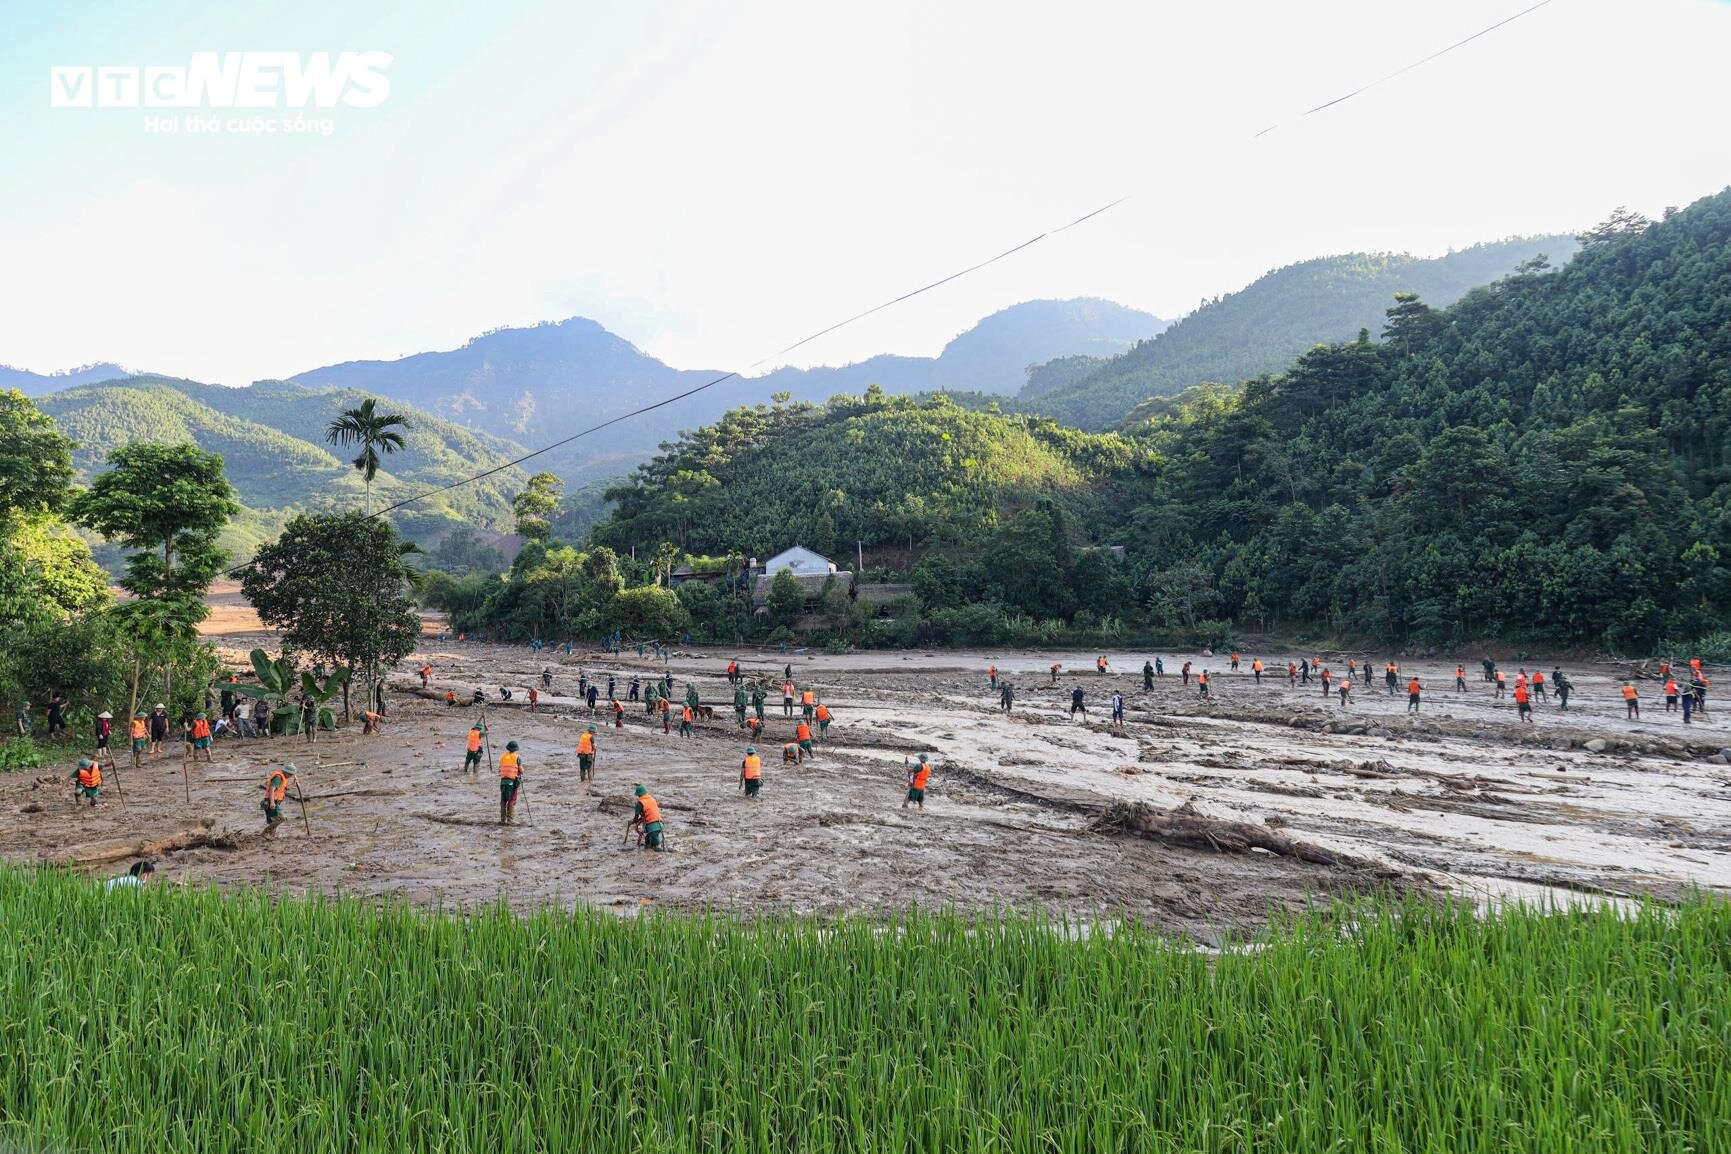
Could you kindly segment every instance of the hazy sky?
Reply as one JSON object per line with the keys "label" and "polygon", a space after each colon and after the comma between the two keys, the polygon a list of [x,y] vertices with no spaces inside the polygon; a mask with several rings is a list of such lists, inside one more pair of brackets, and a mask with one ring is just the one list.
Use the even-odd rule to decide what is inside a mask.
{"label": "hazy sky", "polygon": [[[7,0],[0,32],[0,362],[45,371],[98,360],[236,384],[338,361],[450,347],[487,328],[586,314],[678,367],[738,367],[850,313],[1000,250],[1128,192],[1125,206],[990,269],[806,347],[798,363],[838,363],[882,351],[929,353],[986,312],[1026,298],[1096,295],[1174,317],[1285,262],[1356,249],[1433,252],[1512,234],[1579,230],[1623,202],[1655,215],[1731,183],[1731,4],[1721,0],[1561,0],[1424,68],[1308,120],[1289,117],[1501,19],[1531,0],[1158,3],[500,3],[121,4]],[[194,51],[388,51],[390,96],[375,109],[336,108],[331,135],[151,134],[144,109],[50,107],[51,66],[186,64]]]}

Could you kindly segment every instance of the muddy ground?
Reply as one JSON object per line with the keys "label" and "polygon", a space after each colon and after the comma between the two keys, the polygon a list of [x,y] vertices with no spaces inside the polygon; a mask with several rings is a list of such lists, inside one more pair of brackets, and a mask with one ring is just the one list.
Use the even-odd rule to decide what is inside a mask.
{"label": "muddy ground", "polygon": [[[1187,658],[1214,669],[1214,700],[1205,702],[1175,674],[1187,655],[1166,654],[1167,677],[1143,691],[1140,654],[1112,654],[1113,672],[1097,675],[1092,653],[738,654],[748,670],[778,680],[785,660],[820,692],[838,717],[815,761],[784,768],[775,753],[793,729],[771,694],[763,797],[746,802],[736,780],[745,740],[733,725],[724,651],[677,652],[670,663],[678,688],[693,679],[719,716],[686,741],[630,706],[622,731],[602,719],[597,783],[579,783],[574,741],[589,717],[574,700],[577,671],[627,684],[662,668],[651,660],[431,641],[402,667],[435,666],[429,695],[407,671],[395,676],[383,735],[217,742],[214,764],[193,766],[185,781],[178,752],[121,775],[93,812],[29,773],[0,776],[0,856],[42,861],[184,830],[208,816],[226,844],[161,855],[165,879],[402,897],[420,903],[514,902],[801,912],[888,911],[911,906],[1040,909],[1084,919],[1125,911],[1205,940],[1322,898],[1372,889],[1454,891],[1480,900],[1675,897],[1692,887],[1731,889],[1731,768],[1706,759],[1731,740],[1717,711],[1686,730],[1646,682],[1643,721],[1627,722],[1611,669],[1566,666],[1577,689],[1566,714],[1542,700],[1528,725],[1470,669],[1467,693],[1453,693],[1453,662],[1409,662],[1428,687],[1419,714],[1408,716],[1406,697],[1361,685],[1350,708],[1278,678],[1225,671],[1225,659]],[[1090,821],[1111,801],[1193,806],[1205,815],[1257,824],[1373,864],[1327,867],[1259,852],[1231,855],[1090,830]],[[483,685],[495,753],[513,738],[522,744],[526,784],[517,827],[498,826],[496,776],[462,774],[464,736],[477,711],[443,705],[445,687],[466,698]],[[267,766],[296,761],[309,803],[271,838],[260,836],[259,791]],[[625,833],[634,782],[647,783],[667,810],[669,853],[630,850]],[[219,604],[210,632],[232,662],[268,639],[239,607]],[[924,812],[902,809],[904,758],[926,750],[938,764]],[[524,691],[545,664],[555,665],[554,694],[531,716]],[[984,672],[993,660],[1018,692],[1013,713],[1002,714]],[[1126,697],[1129,722],[1121,734],[1106,724],[1114,688]],[[1067,716],[1071,688],[1086,690],[1090,720]],[[515,686],[517,702],[499,704],[498,686]],[[125,860],[94,867],[98,875],[122,872]],[[1053,659],[1066,666],[1055,686],[1046,669]],[[1261,655],[1283,669],[1287,654]]]}

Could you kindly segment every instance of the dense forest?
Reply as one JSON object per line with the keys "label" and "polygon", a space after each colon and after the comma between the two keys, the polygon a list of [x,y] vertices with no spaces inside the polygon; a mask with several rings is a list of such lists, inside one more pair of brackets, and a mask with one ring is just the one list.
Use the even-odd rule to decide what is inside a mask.
{"label": "dense forest", "polygon": [[[689,553],[768,553],[797,540],[846,560],[854,542],[901,557],[934,639],[994,640],[1033,620],[1041,630],[1152,629],[1215,641],[1238,629],[1325,633],[1406,645],[1458,645],[1487,638],[1539,646],[1600,645],[1627,651],[1718,634],[1731,599],[1731,526],[1727,436],[1731,410],[1731,191],[1651,223],[1622,213],[1583,237],[1581,254],[1560,270],[1538,260],[1440,310],[1407,293],[1390,300],[1380,332],[1309,350],[1283,371],[1233,386],[1203,386],[1154,404],[1123,434],[1087,434],[1036,418],[962,409],[945,399],[867,397],[735,411],[718,424],[681,438],[613,494],[618,511],[594,529],[595,542],[640,552],[666,542]],[[1096,547],[1123,545],[1122,560]]]}
{"label": "dense forest", "polygon": [[1091,361],[1077,357],[1032,371],[1016,406],[1091,430],[1113,427],[1149,398],[1173,395],[1193,385],[1208,382],[1234,383],[1283,368],[1317,343],[1348,339],[1363,327],[1376,328],[1394,292],[1414,292],[1433,306],[1451,304],[1470,290],[1513,272],[1521,264],[1543,253],[1559,265],[1578,247],[1573,237],[1551,236],[1480,244],[1430,260],[1392,254],[1353,254],[1313,259],[1272,271],[1243,289],[1211,301],[1153,338],[1116,357]]}

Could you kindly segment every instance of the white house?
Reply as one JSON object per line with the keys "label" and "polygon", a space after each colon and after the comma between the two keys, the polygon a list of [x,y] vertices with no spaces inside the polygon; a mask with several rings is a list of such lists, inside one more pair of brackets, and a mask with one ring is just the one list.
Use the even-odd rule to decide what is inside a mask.
{"label": "white house", "polygon": [[797,577],[829,574],[837,572],[837,567],[833,562],[809,549],[797,545],[774,556],[763,564],[763,573],[771,577],[783,570],[789,570]]}

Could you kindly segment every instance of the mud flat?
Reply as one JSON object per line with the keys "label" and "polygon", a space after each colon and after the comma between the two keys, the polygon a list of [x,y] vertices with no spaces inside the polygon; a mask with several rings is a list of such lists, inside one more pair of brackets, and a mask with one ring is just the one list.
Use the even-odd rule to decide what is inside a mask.
{"label": "mud flat", "polygon": [[[168,838],[212,818],[210,834],[159,859],[167,878],[302,891],[380,894],[420,903],[592,904],[632,912],[648,907],[827,913],[930,907],[1039,909],[1085,921],[1123,912],[1207,940],[1226,930],[1255,927],[1276,911],[1364,891],[1454,892],[1480,901],[1672,899],[1692,888],[1731,890],[1731,770],[1715,754],[1731,740],[1716,710],[1687,730],[1644,682],[1646,720],[1626,722],[1616,682],[1598,667],[1565,666],[1576,688],[1566,715],[1542,700],[1530,725],[1479,679],[1453,693],[1453,663],[1406,663],[1400,695],[1361,685],[1350,708],[1266,674],[1262,685],[1215,658],[1212,702],[1171,673],[1144,692],[1140,653],[1112,653],[1114,673],[1095,674],[1092,653],[871,653],[847,656],[680,650],[669,663],[680,694],[691,679],[718,714],[689,740],[667,734],[634,704],[621,731],[601,717],[598,781],[579,783],[574,744],[589,717],[574,698],[578,670],[620,683],[662,671],[653,660],[431,641],[402,668],[435,665],[431,692],[405,672],[394,679],[388,728],[379,736],[217,742],[215,764],[194,766],[185,784],[178,755],[119,773],[127,804],[109,787],[98,810],[73,809],[62,788],[25,773],[0,777],[0,856],[12,861],[77,860],[84,850]],[[464,701],[480,685],[495,750],[512,738],[522,744],[527,784],[517,827],[498,827],[495,776],[462,774],[464,735],[478,712],[442,704],[447,686]],[[1220,838],[1200,845],[1142,838],[1100,818],[1134,805],[1243,825],[1321,852],[1294,858]],[[772,682],[762,798],[748,803],[736,786],[744,737],[735,729],[724,668],[732,656]],[[784,768],[776,752],[792,731],[778,700],[781,669],[789,661],[838,716],[816,760]],[[267,765],[295,761],[309,803],[268,839],[257,803]],[[641,781],[663,802],[671,851],[657,856],[627,847],[632,785]],[[924,812],[901,809],[904,759],[926,750],[937,764]],[[214,638],[232,662],[269,639],[234,619]],[[984,672],[992,661],[1017,688],[1014,713],[1000,713]],[[545,664],[555,666],[555,689],[530,716],[523,693]],[[1416,671],[1428,688],[1419,715],[1407,715],[1404,676]],[[1123,733],[1105,725],[1114,688],[1129,706]],[[1067,716],[1071,688],[1085,689],[1091,720]],[[1056,659],[1067,669],[1053,685],[1046,668]],[[515,703],[499,703],[498,686],[515,687]],[[1165,653],[1168,671],[1188,657]],[[64,780],[67,764],[41,772]],[[1286,654],[1260,655],[1283,669]]]}

